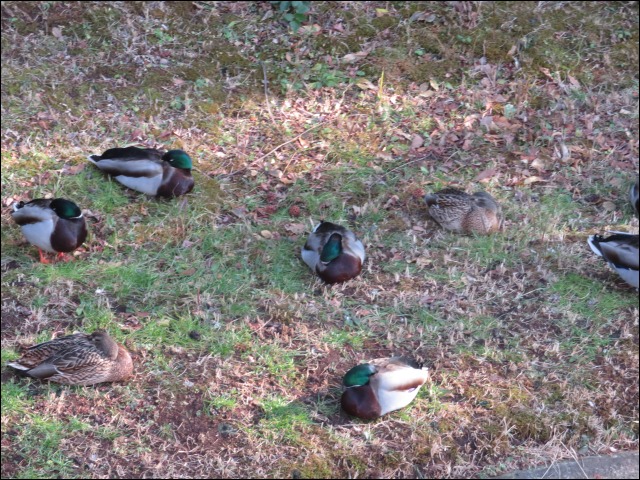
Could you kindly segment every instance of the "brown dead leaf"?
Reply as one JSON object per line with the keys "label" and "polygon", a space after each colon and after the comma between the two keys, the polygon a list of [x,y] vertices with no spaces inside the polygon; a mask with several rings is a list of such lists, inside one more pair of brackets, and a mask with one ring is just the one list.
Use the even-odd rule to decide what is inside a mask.
{"label": "brown dead leaf", "polygon": [[366,57],[370,52],[368,51],[361,51],[359,52],[346,54],[341,59],[343,63],[354,63]]}
{"label": "brown dead leaf", "polygon": [[491,169],[487,169],[478,174],[474,179],[474,181],[478,181],[479,182],[485,180],[487,180],[493,177],[498,173],[496,168],[492,168]]}
{"label": "brown dead leaf", "polygon": [[539,158],[535,158],[531,163],[531,167],[539,171],[543,171],[546,170],[546,166],[544,161],[543,160]]}
{"label": "brown dead leaf", "polygon": [[286,224],[284,225],[284,229],[289,232],[296,235],[300,235],[306,231],[306,226],[302,223],[289,223],[291,224]]}
{"label": "brown dead leaf", "polygon": [[580,88],[580,84],[578,80],[572,76],[570,75],[568,75],[568,78],[571,84],[576,88]]}
{"label": "brown dead leaf", "polygon": [[617,168],[627,170],[633,170],[634,168],[633,164],[629,162],[623,161],[619,161],[615,160],[611,162],[611,166]]}
{"label": "brown dead leaf", "polygon": [[144,132],[138,128],[131,133],[131,138],[134,140],[143,140],[143,138]]}
{"label": "brown dead leaf", "polygon": [[301,147],[306,149],[307,148],[309,147],[310,143],[306,140],[304,138],[300,137],[298,140],[299,143]]}
{"label": "brown dead leaf", "polygon": [[381,151],[379,151],[376,155],[376,157],[386,161],[392,161],[393,159],[393,155],[387,152]]}
{"label": "brown dead leaf", "polygon": [[359,79],[356,83],[357,86],[363,90],[376,90],[379,88],[367,79],[361,78],[363,79]]}
{"label": "brown dead leaf", "polygon": [[546,180],[538,176],[530,176],[523,181],[524,184],[527,185],[534,183],[541,182],[545,182]]}
{"label": "brown dead leaf", "polygon": [[186,276],[190,276],[194,274],[196,271],[196,269],[192,267],[181,272],[180,271],[180,275]]}
{"label": "brown dead leaf", "polygon": [[554,81],[555,81],[554,77],[552,76],[550,71],[549,69],[544,67],[540,67],[540,71],[551,80]]}
{"label": "brown dead leaf", "polygon": [[495,125],[493,121],[493,116],[489,115],[487,115],[480,120],[480,124],[485,127],[488,131],[495,129]]}
{"label": "brown dead leaf", "polygon": [[72,166],[65,164],[62,169],[62,173],[68,175],[75,175],[84,170],[87,164],[83,163],[78,165]]}
{"label": "brown dead leaf", "polygon": [[411,150],[414,150],[420,147],[424,144],[424,140],[420,135],[416,134],[414,134],[412,139],[411,146]]}

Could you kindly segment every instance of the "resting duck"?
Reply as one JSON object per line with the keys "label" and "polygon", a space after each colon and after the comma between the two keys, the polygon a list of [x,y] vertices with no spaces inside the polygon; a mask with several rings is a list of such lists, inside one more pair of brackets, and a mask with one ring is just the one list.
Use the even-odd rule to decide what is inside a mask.
{"label": "resting duck", "polygon": [[43,252],[57,252],[60,259],[66,252],[70,252],[78,248],[86,240],[87,234],[86,222],[80,209],[74,202],[61,198],[54,199],[36,199],[26,203],[21,201],[13,204],[12,218],[20,226],[25,239],[38,248],[41,263],[49,263]]}
{"label": "resting duck", "polygon": [[502,214],[501,209],[492,196],[485,192],[477,192],[471,195],[454,188],[446,188],[435,193],[426,195],[424,199],[428,207],[429,214],[442,228],[456,233],[469,234],[488,234],[499,230],[502,225]]}
{"label": "resting duck", "polygon": [[422,370],[415,361],[402,357],[393,357],[374,360],[367,363],[358,365],[347,372],[343,379],[343,383],[347,388],[341,398],[341,404],[344,411],[351,415],[364,419],[375,419],[389,412],[403,408],[413,401],[422,385],[426,382],[428,375],[426,368]]}
{"label": "resting duck", "polygon": [[362,243],[353,232],[339,225],[329,222],[322,221],[314,228],[302,250],[302,259],[321,279],[330,284],[346,281],[355,277],[360,274],[365,257],[365,251]]}
{"label": "resting duck", "polygon": [[146,194],[170,198],[179,196],[190,192],[194,186],[194,180],[191,174],[192,161],[188,154],[182,150],[170,150],[164,154],[159,150],[147,148],[132,147],[107,149],[102,155],[89,155],[89,160],[101,170],[113,176],[117,181],[130,188]]}
{"label": "resting duck", "polygon": [[91,334],[77,333],[59,338],[30,347],[25,351],[19,359],[6,365],[23,372],[29,376],[62,384],[75,385],[92,385],[97,383],[119,381],[124,379],[132,374],[133,368],[131,356],[125,348],[119,345],[103,330],[97,330]]}
{"label": "resting duck", "polygon": [[593,235],[589,237],[588,243],[593,252],[605,259],[628,284],[638,289],[639,285],[639,235],[623,233],[616,233],[606,238],[599,235]]}
{"label": "resting duck", "polygon": [[629,194],[630,200],[635,210],[637,217],[639,214],[640,207],[639,200],[639,184],[637,180],[636,182],[631,188]]}

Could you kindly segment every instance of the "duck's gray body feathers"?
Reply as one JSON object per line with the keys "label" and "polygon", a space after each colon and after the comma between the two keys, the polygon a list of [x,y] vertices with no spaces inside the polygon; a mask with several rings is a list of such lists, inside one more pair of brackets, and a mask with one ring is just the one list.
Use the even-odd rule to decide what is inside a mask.
{"label": "duck's gray body feathers", "polygon": [[606,260],[610,265],[620,276],[624,280],[630,285],[639,289],[639,235],[621,233],[617,233],[606,238],[599,235],[589,236],[588,243],[592,251]]}

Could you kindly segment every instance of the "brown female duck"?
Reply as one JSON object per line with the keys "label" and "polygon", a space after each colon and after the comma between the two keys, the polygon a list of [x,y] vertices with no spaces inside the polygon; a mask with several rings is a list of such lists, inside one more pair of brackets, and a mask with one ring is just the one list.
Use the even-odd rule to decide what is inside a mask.
{"label": "brown female duck", "polygon": [[31,377],[63,384],[74,385],[92,385],[97,383],[119,381],[132,375],[133,367],[131,356],[125,348],[117,344],[104,330],[97,330],[91,334],[77,333],[62,337],[27,348],[18,360],[8,363],[9,366],[21,371]]}

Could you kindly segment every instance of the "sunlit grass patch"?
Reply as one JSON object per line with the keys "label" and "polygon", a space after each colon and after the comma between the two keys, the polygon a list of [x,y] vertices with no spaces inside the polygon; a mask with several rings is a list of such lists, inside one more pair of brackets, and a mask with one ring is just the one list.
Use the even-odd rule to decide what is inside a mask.
{"label": "sunlit grass patch", "polygon": [[596,283],[591,279],[576,274],[570,273],[562,277],[550,287],[552,292],[558,295],[557,300],[559,306],[575,315],[589,319],[598,325],[602,325],[612,321],[617,321],[617,315],[627,309],[637,305],[637,296],[631,291],[624,291],[625,287],[621,286],[620,291],[616,291],[617,278],[612,271],[612,282],[611,287],[603,291],[601,282]]}
{"label": "sunlit grass patch", "polygon": [[[68,333],[103,328],[132,351],[137,373],[127,382],[91,387],[62,387],[6,374],[3,389],[3,476],[180,477],[482,477],[566,457],[637,448],[637,295],[587,249],[586,235],[609,229],[633,231],[638,225],[626,195],[637,166],[637,5],[600,3],[487,3],[466,6],[415,2],[314,4],[307,23],[294,33],[267,2],[20,2],[3,2],[2,269],[3,362],[18,356],[20,346]],[[394,354],[413,356],[430,368],[430,378],[411,405],[370,423],[340,413],[341,377],[352,363]],[[157,199],[128,189],[90,164],[85,155],[129,145],[185,149],[194,160],[194,192],[176,199]],[[90,236],[71,262],[41,265],[10,216],[10,201],[47,195],[73,199],[86,213]],[[332,220],[350,228],[364,241],[368,256],[361,276],[342,285],[324,285],[302,261],[299,252],[314,224]],[[449,186],[490,192],[504,208],[505,230],[489,236],[461,236],[442,230],[428,216],[422,195]]]}
{"label": "sunlit grass patch", "polygon": [[[145,320],[145,324],[143,328],[135,333],[135,340],[147,346],[161,347],[167,345],[196,348],[200,347],[199,341],[208,342],[214,341],[216,334],[211,327],[200,320],[189,315],[188,312],[176,312],[176,317],[169,317],[165,315],[152,315]],[[197,342],[193,337],[197,337]]]}
{"label": "sunlit grass patch", "polygon": [[324,334],[323,341],[336,348],[341,348],[348,345],[357,350],[361,349],[363,347],[364,343],[368,336],[365,332],[352,329],[341,330],[333,329]]}
{"label": "sunlit grass patch", "polygon": [[[25,386],[17,381],[8,381],[3,383],[2,388],[2,411],[9,415],[19,414],[25,411],[33,402],[29,397]],[[3,349],[3,355],[2,362],[4,366],[7,361],[15,360],[12,355],[5,355],[5,351]]]}
{"label": "sunlit grass patch", "polygon": [[292,388],[301,382],[296,364],[296,360],[300,358],[300,353],[293,350],[286,349],[277,345],[261,344],[256,345],[254,344],[251,349],[246,351],[242,354],[242,358],[251,362],[252,376],[261,377],[268,375],[285,388]]}
{"label": "sunlit grass patch", "polygon": [[214,415],[218,412],[223,411],[230,411],[234,409],[238,403],[236,398],[239,393],[234,389],[229,392],[226,392],[220,395],[214,395],[210,394],[207,398],[204,399],[204,412],[210,415]]}
{"label": "sunlit grass patch", "polygon": [[52,471],[66,477],[77,476],[76,467],[72,459],[68,457],[61,447],[62,441],[77,432],[83,432],[91,429],[89,425],[72,417],[67,421],[60,421],[46,416],[34,415],[24,419],[23,429],[17,436],[16,441],[20,446],[20,450],[28,459],[26,467],[19,472],[16,478],[49,478]]}
{"label": "sunlit grass patch", "polygon": [[309,412],[307,408],[304,404],[279,396],[271,396],[261,399],[260,404],[264,412],[264,416],[260,421],[258,425],[258,431],[260,435],[273,441],[295,442],[300,441],[304,429],[312,424],[312,420]]}

